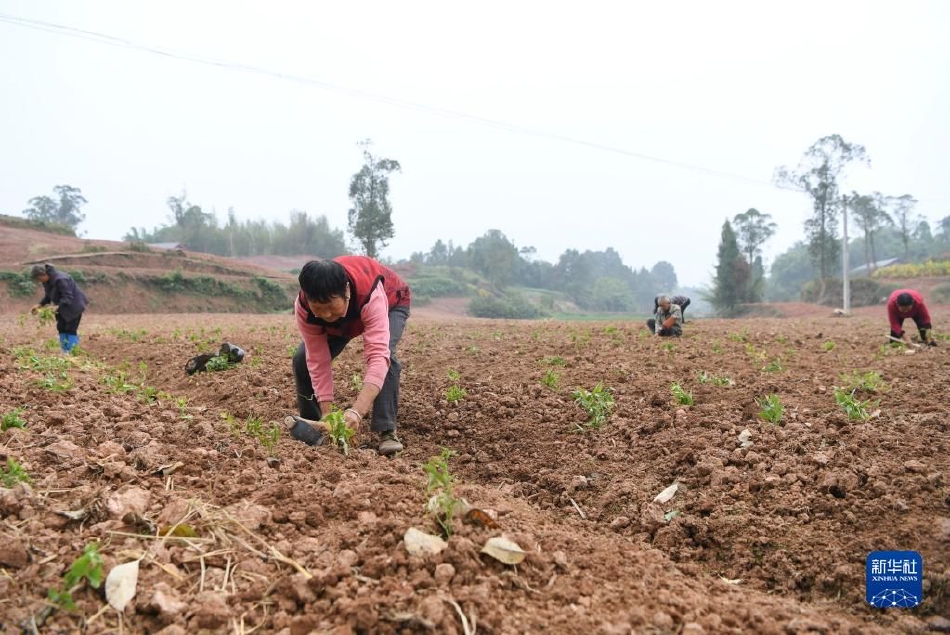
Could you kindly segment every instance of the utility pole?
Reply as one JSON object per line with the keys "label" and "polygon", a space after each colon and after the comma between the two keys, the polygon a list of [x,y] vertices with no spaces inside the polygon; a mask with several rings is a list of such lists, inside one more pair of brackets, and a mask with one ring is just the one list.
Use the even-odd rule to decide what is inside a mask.
{"label": "utility pole", "polygon": [[847,222],[848,216],[848,200],[847,196],[842,196],[843,220],[842,255],[843,302],[843,312],[845,316],[850,315],[850,291],[849,276],[850,260],[849,256]]}

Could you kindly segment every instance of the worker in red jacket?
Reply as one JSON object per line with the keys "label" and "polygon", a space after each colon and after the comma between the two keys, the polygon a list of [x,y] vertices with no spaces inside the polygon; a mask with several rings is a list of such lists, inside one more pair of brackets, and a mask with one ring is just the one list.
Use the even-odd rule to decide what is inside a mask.
{"label": "worker in red jacket", "polygon": [[922,343],[932,346],[937,346],[932,331],[931,317],[922,297],[916,290],[908,289],[898,289],[891,294],[887,304],[887,308],[891,331],[891,338],[900,339],[909,344],[911,343],[909,335],[901,328],[906,317],[913,319],[919,331]]}
{"label": "worker in red jacket", "polygon": [[[392,455],[404,449],[396,434],[396,422],[401,365],[395,355],[395,349],[403,333],[410,311],[410,288],[397,274],[372,258],[361,256],[341,256],[331,260],[317,260],[306,263],[299,274],[300,291],[295,302],[296,324],[303,340],[293,357],[293,368],[301,419],[318,420],[332,411],[334,395],[332,361],[352,339],[362,335],[365,361],[362,386],[355,400],[344,410],[345,422],[353,429],[357,429],[372,407],[371,430],[380,434],[379,454]],[[294,436],[311,444],[320,444],[324,439],[298,436],[292,429]]]}

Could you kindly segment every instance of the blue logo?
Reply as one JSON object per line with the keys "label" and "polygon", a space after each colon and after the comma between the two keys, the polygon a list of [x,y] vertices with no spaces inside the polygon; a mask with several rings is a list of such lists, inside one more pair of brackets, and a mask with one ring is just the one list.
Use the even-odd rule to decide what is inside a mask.
{"label": "blue logo", "polygon": [[922,601],[923,585],[923,564],[921,554],[915,551],[876,551],[869,554],[866,561],[866,601],[872,606],[879,608],[913,608]]}

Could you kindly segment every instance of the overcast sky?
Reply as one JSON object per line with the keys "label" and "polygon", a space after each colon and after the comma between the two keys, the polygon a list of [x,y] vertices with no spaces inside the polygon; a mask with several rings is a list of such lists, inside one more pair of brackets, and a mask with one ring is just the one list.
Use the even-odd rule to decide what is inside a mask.
{"label": "overcast sky", "polygon": [[[541,258],[554,262],[565,249],[617,249],[627,264],[637,267],[670,260],[684,284],[708,284],[723,220],[752,207],[772,214],[780,229],[766,249],[767,261],[799,239],[810,204],[803,195],[769,186],[775,166],[796,163],[814,140],[834,132],[867,148],[873,167],[854,169],[848,188],[918,197],[919,211],[933,221],[950,214],[946,154],[950,139],[950,2],[795,1],[703,2],[281,2],[0,0],[0,14],[55,23],[195,57],[212,58],[321,82],[325,87],[199,63],[0,22],[0,212],[19,214],[29,199],[63,183],[80,187],[87,198],[87,237],[119,239],[133,226],[153,228],[169,221],[165,199],[186,189],[190,200],[223,217],[232,205],[240,219],[287,220],[291,208],[326,215],[335,227],[345,229],[349,178],[362,164],[358,141],[371,137],[377,154],[400,161],[404,171],[391,179],[396,236],[382,254],[396,259],[429,249],[438,237],[464,246],[489,229],[501,229],[518,247],[533,245]],[[721,177],[629,155],[645,155],[742,177]],[[506,123],[515,131],[439,114],[440,109]],[[622,150],[625,154],[560,140],[557,135]]]}

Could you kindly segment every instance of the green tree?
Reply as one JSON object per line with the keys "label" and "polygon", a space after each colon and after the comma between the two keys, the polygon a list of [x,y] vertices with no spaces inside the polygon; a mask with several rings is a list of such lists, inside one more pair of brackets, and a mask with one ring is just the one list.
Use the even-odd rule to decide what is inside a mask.
{"label": "green tree", "polygon": [[814,278],[816,272],[806,244],[799,240],[787,251],[777,256],[771,264],[767,288],[767,297],[772,301],[786,301],[799,300],[802,287],[805,283]]}
{"label": "green tree", "polygon": [[894,223],[900,234],[903,247],[903,255],[905,259],[910,259],[910,242],[914,229],[914,220],[913,211],[918,201],[908,194],[897,197],[885,197],[890,207]]}
{"label": "green tree", "polygon": [[717,255],[716,275],[713,281],[713,289],[709,299],[719,314],[725,316],[735,315],[736,308],[743,298],[749,276],[749,267],[740,251],[735,233],[730,222],[726,220],[722,228],[720,242]]}
{"label": "green tree", "polygon": [[89,201],[83,197],[80,189],[69,185],[58,185],[53,188],[55,198],[47,196],[35,197],[28,202],[30,207],[23,211],[24,215],[32,220],[53,223],[68,226],[75,230],[79,224],[85,220],[85,215],[81,211],[81,207]]}
{"label": "green tree", "polygon": [[499,289],[505,288],[513,278],[515,262],[519,257],[517,249],[500,230],[492,229],[474,241],[468,248],[469,256],[472,268],[487,277],[492,285]]}
{"label": "green tree", "polygon": [[633,299],[628,283],[618,278],[602,277],[597,279],[593,286],[592,293],[592,304],[594,309],[610,312],[629,312],[633,307]]}
{"label": "green tree", "polygon": [[754,208],[750,208],[746,212],[735,215],[733,221],[735,228],[738,243],[748,262],[752,264],[761,253],[761,249],[765,242],[775,234],[777,227],[776,223],[772,222],[770,214],[760,212]]}
{"label": "green tree", "polygon": [[348,229],[361,245],[365,254],[374,258],[378,257],[379,249],[386,246],[386,241],[394,236],[391,204],[388,198],[390,193],[389,178],[390,173],[401,171],[401,165],[395,160],[375,157],[369,150],[371,142],[367,140],[359,144],[363,151],[364,165],[350,180],[349,197],[353,205],[348,212]]}
{"label": "green tree", "polygon": [[655,287],[659,293],[666,292],[672,292],[678,287],[678,279],[672,264],[666,261],[659,261],[651,268],[650,273],[654,281]]}
{"label": "green tree", "polygon": [[871,195],[861,195],[854,191],[848,198],[847,203],[857,224],[864,233],[864,258],[868,276],[871,274],[877,259],[874,237],[886,224],[891,224],[892,220],[880,203],[883,198],[878,192]]}
{"label": "green tree", "polygon": [[774,180],[780,185],[797,189],[808,194],[812,200],[813,214],[805,223],[808,246],[820,278],[820,296],[824,296],[824,281],[830,276],[840,250],[837,234],[837,222],[843,200],[839,192],[842,175],[847,166],[854,162],[870,164],[864,146],[847,143],[838,134],[822,137],[808,149],[795,169],[782,166],[776,170]]}

